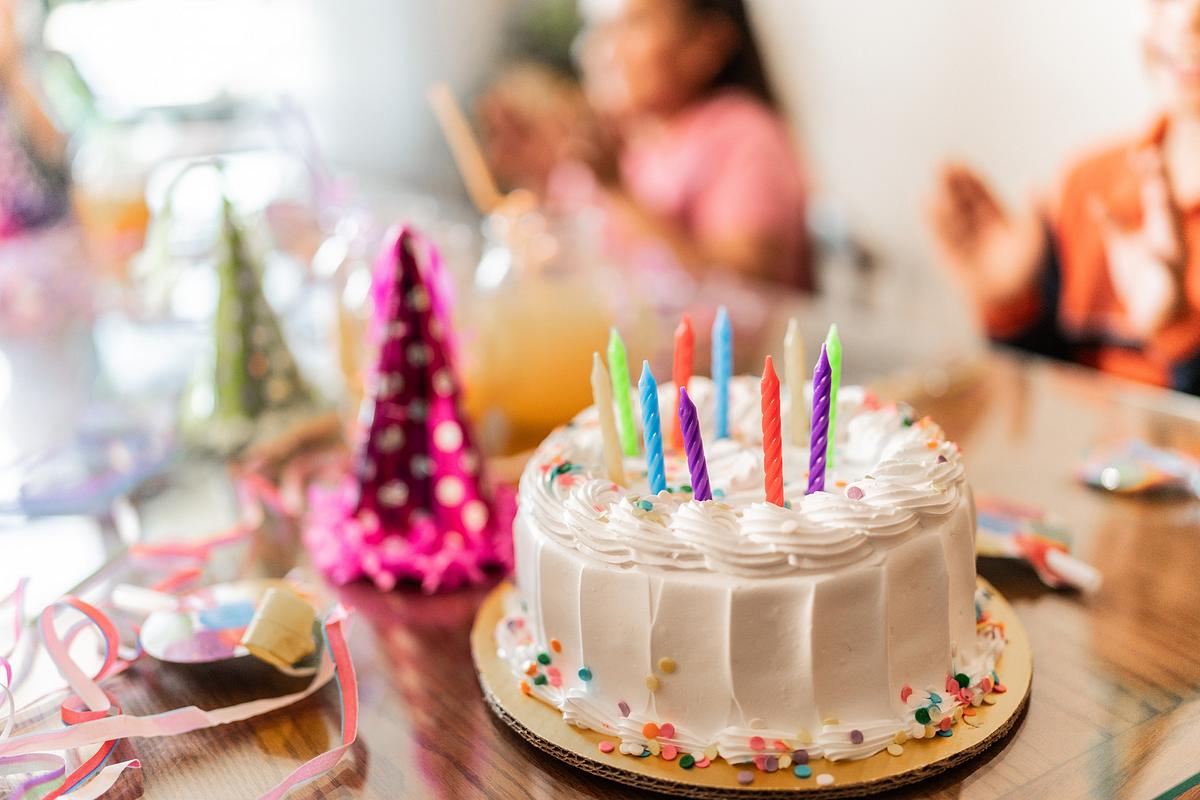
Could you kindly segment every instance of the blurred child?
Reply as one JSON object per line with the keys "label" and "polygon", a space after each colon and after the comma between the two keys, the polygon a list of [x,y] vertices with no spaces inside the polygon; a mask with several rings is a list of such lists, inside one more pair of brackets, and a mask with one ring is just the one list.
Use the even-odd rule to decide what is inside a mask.
{"label": "blurred child", "polygon": [[14,19],[15,0],[0,0],[0,240],[54,219],[64,211],[66,203],[63,161],[65,140],[43,111],[32,80],[24,65],[23,52]]}
{"label": "blurred child", "polygon": [[[742,0],[617,0],[584,4],[587,25],[577,48],[591,118],[568,133],[557,131],[533,145],[529,138],[549,126],[527,122],[522,133],[526,150],[554,157],[551,169],[523,169],[524,177],[537,172],[542,184],[529,187],[554,195],[564,161],[586,162],[600,189],[601,200],[622,240],[654,243],[677,265],[693,272],[724,269],[809,290],[813,289],[805,232],[805,184],[786,126],[778,112]],[[502,135],[506,126],[499,107],[484,100],[482,117],[489,140]]]}
{"label": "blurred child", "polygon": [[995,339],[1049,355],[1073,360],[1131,378],[1200,395],[1200,0],[1148,0],[1149,24],[1142,42],[1148,67],[1164,102],[1163,114],[1139,137],[1086,158],[1069,170],[1053,213],[1045,219],[1033,208],[1011,213],[1003,207],[985,181],[964,165],[948,165],[940,173],[930,211],[931,230],[942,258],[963,281],[978,307],[988,333]]}

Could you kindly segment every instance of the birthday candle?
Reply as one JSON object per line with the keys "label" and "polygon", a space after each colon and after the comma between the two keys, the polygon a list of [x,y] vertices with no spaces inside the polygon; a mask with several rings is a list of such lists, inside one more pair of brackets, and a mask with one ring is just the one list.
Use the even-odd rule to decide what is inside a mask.
{"label": "birthday candle", "polygon": [[613,399],[610,379],[598,353],[594,353],[591,381],[594,401],[597,410],[602,442],[603,455],[609,480],[619,485],[625,485],[625,478],[613,407]]}
{"label": "birthday candle", "polygon": [[830,420],[831,384],[831,365],[828,357],[827,346],[823,344],[820,357],[814,370],[813,381],[813,401],[811,419],[809,478],[807,494],[824,491],[827,448],[826,449]]}
{"label": "birthday candle", "polygon": [[784,506],[783,480],[782,437],[780,411],[780,383],[774,368],[772,358],[767,355],[760,386],[764,459],[765,493],[767,502],[780,506]]}
{"label": "birthday candle", "polygon": [[712,500],[712,495],[697,415],[696,407],[688,396],[686,388],[680,386],[679,409],[678,414],[684,440],[684,447],[692,483],[693,497],[697,500]]}
{"label": "birthday candle", "polygon": [[807,406],[804,400],[804,345],[797,318],[790,318],[784,340],[785,378],[790,397],[789,430],[789,437],[793,445],[798,446],[804,444],[808,431],[808,421]]}
{"label": "birthday candle", "polygon": [[830,370],[829,420],[828,428],[824,470],[832,470],[834,462],[836,433],[837,404],[842,368],[842,347],[838,333],[836,324],[831,324],[826,341]]}
{"label": "birthday candle", "polygon": [[612,386],[617,408],[620,435],[623,453],[628,456],[634,456],[638,454],[637,434],[632,411],[630,379],[625,345],[616,328],[611,328],[607,350],[607,357],[611,374]]}
{"label": "birthday candle", "polygon": [[730,324],[725,306],[720,306],[715,317],[712,333],[712,374],[716,391],[715,414],[716,438],[729,438],[728,410],[729,396],[729,384],[732,368],[732,337]]}
{"label": "birthday candle", "polygon": [[[674,334],[674,358],[672,375],[677,394],[678,388],[686,388],[689,384],[693,368],[694,358],[694,335],[689,314],[684,314]],[[683,448],[683,440],[677,412],[674,416],[672,431],[672,446],[677,450]],[[676,395],[674,411],[678,410],[678,399]]]}
{"label": "birthday candle", "polygon": [[662,435],[659,413],[658,394],[658,387],[648,363],[644,360],[642,373],[638,384],[642,410],[644,441],[647,466],[647,475],[651,494],[657,494],[666,489]]}

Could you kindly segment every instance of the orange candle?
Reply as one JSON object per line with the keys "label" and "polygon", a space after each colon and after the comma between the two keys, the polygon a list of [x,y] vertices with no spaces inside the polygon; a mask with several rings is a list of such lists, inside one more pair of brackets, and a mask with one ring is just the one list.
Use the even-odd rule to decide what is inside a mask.
{"label": "orange candle", "polygon": [[672,446],[679,451],[684,447],[683,435],[678,413],[679,395],[679,388],[688,388],[693,369],[694,357],[694,335],[689,314],[684,314],[674,334],[674,357],[672,377],[675,385],[674,396],[674,409],[672,431]]}
{"label": "orange candle", "polygon": [[767,355],[761,382],[761,404],[764,460],[765,492],[767,502],[780,506],[784,506],[782,442],[780,406],[780,381],[774,369],[772,357]]}

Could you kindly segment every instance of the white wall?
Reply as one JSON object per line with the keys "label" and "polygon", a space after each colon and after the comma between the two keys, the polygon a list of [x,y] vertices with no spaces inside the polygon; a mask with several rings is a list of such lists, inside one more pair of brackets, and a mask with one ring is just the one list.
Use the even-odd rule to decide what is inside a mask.
{"label": "white wall", "polygon": [[1080,149],[1142,126],[1151,106],[1138,46],[1145,0],[751,0],[775,80],[793,117],[818,188],[844,205],[853,227],[886,253],[888,263],[930,277],[930,252],[920,212],[936,165],[948,154],[964,158],[984,169],[1009,200],[1023,202],[1033,188],[1050,189],[1070,157]]}

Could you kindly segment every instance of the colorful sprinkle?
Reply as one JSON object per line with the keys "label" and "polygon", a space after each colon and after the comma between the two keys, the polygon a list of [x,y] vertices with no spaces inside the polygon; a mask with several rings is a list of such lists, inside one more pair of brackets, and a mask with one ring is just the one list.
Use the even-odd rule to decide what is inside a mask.
{"label": "colorful sprinkle", "polygon": [[752,760],[756,767],[759,771],[765,770],[766,766],[766,756],[762,754],[759,754],[754,756]]}
{"label": "colorful sprinkle", "polygon": [[527,681],[521,681],[520,688],[523,694],[527,696],[531,696],[531,688]]}
{"label": "colorful sprinkle", "polygon": [[990,677],[984,677],[981,681],[980,686],[981,690],[985,693],[990,693],[993,687],[993,683]]}
{"label": "colorful sprinkle", "polygon": [[535,675],[538,669],[537,664],[531,661],[526,664],[524,672],[527,676],[531,676]]}
{"label": "colorful sprinkle", "polygon": [[902,746],[898,744],[893,742],[886,747],[887,751],[891,756],[897,757],[903,754],[904,750]]}
{"label": "colorful sprinkle", "polygon": [[695,767],[701,769],[707,768],[711,764],[711,760],[707,756],[699,760],[695,761]]}
{"label": "colorful sprinkle", "polygon": [[779,766],[781,769],[785,769],[789,768],[792,764],[792,759],[790,755],[785,753],[785,754],[779,756]]}
{"label": "colorful sprinkle", "polygon": [[835,726],[839,724],[839,719],[832,717],[828,717],[823,720],[823,724],[827,726]]}
{"label": "colorful sprinkle", "polygon": [[712,744],[704,750],[704,754],[705,760],[711,761],[717,759],[720,750],[716,744]]}
{"label": "colorful sprinkle", "polygon": [[647,739],[654,739],[658,737],[660,730],[658,725],[653,722],[646,722],[642,729],[643,736]]}
{"label": "colorful sprinkle", "polygon": [[551,638],[549,643],[552,650],[557,653],[562,653],[562,645],[560,641],[555,638]]}
{"label": "colorful sprinkle", "polygon": [[585,666],[579,668],[578,672],[578,676],[581,680],[586,682],[591,681],[593,676],[591,670]]}
{"label": "colorful sprinkle", "polygon": [[668,739],[673,739],[676,733],[674,725],[670,722],[662,724],[659,728],[659,736]]}
{"label": "colorful sprinkle", "polygon": [[959,673],[953,676],[959,687],[964,688],[968,687],[970,684],[970,677],[963,673]]}
{"label": "colorful sprinkle", "polygon": [[764,768],[767,773],[772,773],[778,770],[779,766],[779,757],[772,755],[765,757],[765,763]]}
{"label": "colorful sprinkle", "polygon": [[947,729],[945,730],[940,730],[936,731],[936,735],[940,737],[950,737],[954,734],[952,730]]}
{"label": "colorful sprinkle", "polygon": [[623,701],[618,701],[618,708],[623,718],[624,717],[628,717],[630,713],[630,707],[627,702]]}
{"label": "colorful sprinkle", "polygon": [[940,705],[942,701],[941,696],[935,693],[930,693],[930,702],[935,705]]}
{"label": "colorful sprinkle", "polygon": [[818,785],[827,786],[834,783],[834,778],[832,774],[826,773],[821,773],[816,776],[816,781]]}
{"label": "colorful sprinkle", "polygon": [[812,768],[804,764],[798,764],[793,767],[793,774],[798,778],[805,779],[811,777],[812,773]]}
{"label": "colorful sprinkle", "polygon": [[978,713],[976,709],[972,707],[967,707],[962,710],[963,716],[974,716]]}
{"label": "colorful sprinkle", "polygon": [[662,746],[657,740],[653,740],[648,742],[646,746],[648,748],[652,755],[659,755],[661,751]]}
{"label": "colorful sprinkle", "polygon": [[928,708],[918,708],[915,713],[914,716],[917,722],[923,725],[930,723],[930,714]]}
{"label": "colorful sprinkle", "polygon": [[661,747],[661,757],[667,761],[671,761],[675,759],[678,754],[678,749],[675,745],[666,744]]}
{"label": "colorful sprinkle", "polygon": [[548,680],[547,676],[543,674],[540,674],[534,677],[534,683],[537,685],[545,685]]}
{"label": "colorful sprinkle", "polygon": [[854,745],[862,744],[864,738],[862,733],[859,729],[855,729],[850,731],[849,736],[851,743],[856,744]]}
{"label": "colorful sprinkle", "polygon": [[749,738],[749,747],[756,751],[761,751],[765,749],[765,742],[762,736],[754,736]]}
{"label": "colorful sprinkle", "polygon": [[893,742],[896,744],[902,744],[908,740],[908,734],[905,730],[901,729],[896,732],[893,738]]}
{"label": "colorful sprinkle", "polygon": [[1007,692],[1007,688],[1000,684],[996,683],[993,687],[992,691],[998,694],[1002,694]]}
{"label": "colorful sprinkle", "polygon": [[937,726],[941,731],[945,731],[950,729],[952,725],[952,717],[943,717],[940,721]]}
{"label": "colorful sprinkle", "polygon": [[551,662],[551,658],[549,654],[545,652],[542,652],[537,655],[537,661],[544,665],[549,665]]}
{"label": "colorful sprinkle", "polygon": [[746,770],[740,770],[737,775],[737,780],[740,785],[748,785],[752,783],[754,779],[754,775],[752,771]]}
{"label": "colorful sprinkle", "polygon": [[780,739],[776,739],[772,744],[773,748],[778,751],[782,752],[786,752],[791,749],[789,745],[784,741]]}
{"label": "colorful sprinkle", "polygon": [[810,757],[808,751],[804,749],[798,749],[792,752],[792,758],[796,764],[807,764]]}
{"label": "colorful sprinkle", "polygon": [[642,758],[646,758],[650,756],[652,752],[648,749],[644,749],[643,751],[638,757]]}
{"label": "colorful sprinkle", "polygon": [[601,741],[598,746],[599,750],[603,753],[610,753],[614,750],[614,746],[612,742],[608,741]]}
{"label": "colorful sprinkle", "polygon": [[807,745],[812,743],[811,735],[807,729],[799,729],[797,732],[796,737],[800,744]]}
{"label": "colorful sprinkle", "polygon": [[690,769],[697,764],[696,760],[692,754],[685,754],[680,759],[679,763],[681,768],[686,769]]}
{"label": "colorful sprinkle", "polygon": [[751,729],[766,729],[766,724],[765,720],[756,717],[751,719],[748,724]]}
{"label": "colorful sprinkle", "polygon": [[561,674],[550,674],[549,681],[550,685],[556,688],[560,688],[562,685],[562,681]]}
{"label": "colorful sprinkle", "polygon": [[645,679],[645,684],[648,690],[652,693],[657,692],[660,687],[660,681],[655,675],[648,675]]}
{"label": "colorful sprinkle", "polygon": [[664,657],[659,659],[658,666],[660,671],[667,674],[675,673],[676,668],[676,663],[672,658]]}
{"label": "colorful sprinkle", "polygon": [[637,505],[639,508],[647,512],[653,510],[653,505],[651,501],[647,500],[642,500],[637,503]]}
{"label": "colorful sprinkle", "polygon": [[864,496],[864,492],[859,486],[850,486],[846,491],[846,495],[849,499],[856,500],[861,500]]}

